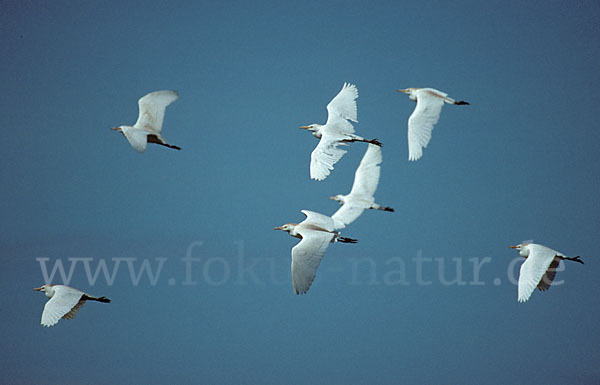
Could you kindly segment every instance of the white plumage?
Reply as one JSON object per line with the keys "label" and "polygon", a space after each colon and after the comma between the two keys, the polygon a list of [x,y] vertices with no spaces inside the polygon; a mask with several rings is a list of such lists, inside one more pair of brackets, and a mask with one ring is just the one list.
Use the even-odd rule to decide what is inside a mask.
{"label": "white plumage", "polygon": [[317,180],[323,180],[329,175],[334,166],[347,151],[337,147],[353,142],[359,141],[382,145],[376,139],[368,140],[354,134],[355,131],[353,125],[349,122],[357,122],[357,111],[356,100],[358,97],[358,90],[353,84],[344,83],[342,90],[331,101],[327,106],[328,116],[326,125],[314,124],[306,126],[301,126],[300,128],[312,131],[314,136],[321,140],[311,154],[310,173],[311,178]]}
{"label": "white plumage", "polygon": [[107,303],[111,301],[104,297],[94,297],[81,291],[65,285],[58,285],[48,284],[32,290],[44,292],[49,299],[44,307],[41,320],[41,325],[48,327],[55,325],[61,318],[70,319],[74,318],[81,306],[88,300],[92,300]]}
{"label": "white plumage", "polygon": [[575,257],[567,257],[559,252],[542,245],[533,244],[521,244],[509,247],[519,250],[521,256],[527,259],[520,268],[518,284],[518,302],[524,302],[528,300],[536,287],[541,291],[548,290],[555,276],[557,268],[561,260],[571,260],[584,264],[579,256]]}
{"label": "white plumage", "polygon": [[377,188],[380,176],[380,167],[379,165],[382,161],[382,152],[380,147],[370,143],[356,171],[353,185],[351,191],[348,195],[338,195],[329,198],[339,202],[343,206],[332,215],[332,219],[342,224],[341,228],[357,219],[365,209],[375,209],[393,212],[393,208],[381,206],[375,203],[374,195]]}
{"label": "white plumage", "polygon": [[291,267],[292,285],[296,294],[303,294],[308,291],[315,277],[318,268],[329,243],[339,242],[348,243],[356,243],[356,239],[341,237],[339,233],[335,231],[336,223],[332,218],[322,214],[306,210],[301,211],[307,218],[299,224],[289,223],[274,229],[288,232],[291,236],[302,239],[297,245],[292,248],[292,260]]}
{"label": "white plumage", "polygon": [[434,126],[438,121],[444,103],[460,105],[469,105],[469,103],[464,101],[457,101],[448,97],[446,93],[430,88],[409,88],[397,91],[409,94],[410,99],[417,102],[416,108],[408,119],[408,138],[409,160],[413,161],[421,158],[424,149],[429,143]]}
{"label": "white plumage", "polygon": [[178,94],[176,91],[167,90],[153,92],[146,95],[139,99],[138,103],[139,107],[139,114],[136,123],[132,126],[122,125],[111,129],[122,132],[134,149],[139,152],[144,152],[148,142],[154,143],[175,149],[180,150],[179,147],[168,144],[161,134],[165,111],[166,107],[178,99]]}

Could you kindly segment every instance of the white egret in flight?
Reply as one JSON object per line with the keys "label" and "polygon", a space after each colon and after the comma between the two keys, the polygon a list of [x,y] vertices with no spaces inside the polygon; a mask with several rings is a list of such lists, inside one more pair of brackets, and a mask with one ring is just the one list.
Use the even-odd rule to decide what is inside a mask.
{"label": "white egret in flight", "polygon": [[73,288],[63,285],[46,284],[38,288],[32,290],[44,292],[49,299],[45,305],[41,320],[41,325],[48,327],[55,325],[61,318],[68,319],[73,319],[82,305],[88,300],[92,300],[110,304],[110,300],[105,297],[95,297]]}
{"label": "white egret in flight", "polygon": [[423,150],[428,144],[431,138],[431,134],[434,126],[438,121],[444,103],[460,105],[469,105],[469,103],[464,101],[457,101],[448,97],[446,93],[430,88],[407,88],[396,91],[408,94],[410,99],[417,102],[415,109],[409,118],[408,123],[408,138],[409,160],[413,161],[421,158]]}
{"label": "white egret in flight", "polygon": [[350,121],[357,122],[357,106],[355,101],[358,96],[358,92],[355,85],[344,83],[342,90],[335,96],[327,106],[328,114],[326,125],[314,124],[303,126],[299,128],[311,131],[316,138],[320,139],[319,143],[313,151],[311,155],[310,172],[310,178],[317,180],[324,180],[330,173],[334,166],[347,151],[337,147],[356,141],[371,143],[381,147],[381,143],[375,139],[368,140],[354,134],[354,128]]}
{"label": "white egret in flight", "polygon": [[560,253],[545,246],[531,243],[532,244],[521,244],[508,247],[519,250],[520,255],[527,260],[521,265],[518,286],[518,302],[524,302],[528,300],[536,287],[541,291],[548,290],[555,277],[557,268],[561,260],[570,260],[584,264],[579,256],[575,257],[567,257]]}
{"label": "white egret in flight", "polygon": [[149,93],[138,100],[139,110],[139,114],[136,123],[132,126],[122,125],[117,127],[113,127],[112,130],[120,131],[127,139],[133,148],[139,152],[144,152],[148,143],[154,143],[181,151],[180,147],[168,144],[166,140],[161,135],[162,126],[166,107],[179,98],[177,91],[165,90]]}
{"label": "white egret in flight", "polygon": [[348,195],[338,195],[329,198],[339,202],[342,206],[339,210],[332,215],[332,219],[346,225],[348,225],[359,217],[365,209],[376,209],[385,211],[394,212],[394,208],[381,206],[375,203],[374,194],[377,188],[380,176],[380,167],[379,165],[382,161],[382,153],[381,148],[370,143],[356,171],[353,185],[351,191]]}
{"label": "white egret in flight", "polygon": [[352,243],[356,243],[358,240],[342,237],[335,229],[336,225],[331,217],[318,213],[306,210],[301,211],[307,218],[299,224],[289,223],[273,229],[287,231],[291,236],[302,239],[299,243],[292,248],[292,255],[291,272],[293,289],[298,294],[303,294],[308,291],[315,277],[317,269],[329,244],[335,242]]}

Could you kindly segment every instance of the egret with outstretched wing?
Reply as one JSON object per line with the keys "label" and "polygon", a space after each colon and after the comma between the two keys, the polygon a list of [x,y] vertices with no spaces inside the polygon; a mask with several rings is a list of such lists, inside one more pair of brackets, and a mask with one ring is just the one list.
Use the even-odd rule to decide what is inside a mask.
{"label": "egret with outstretched wing", "polygon": [[59,285],[47,284],[32,290],[44,292],[49,299],[44,307],[41,320],[41,325],[48,327],[55,325],[61,318],[68,319],[73,319],[82,305],[88,300],[92,300],[105,303],[110,303],[110,300],[105,297],[94,297],[84,292],[65,285]]}
{"label": "egret with outstretched wing", "polygon": [[296,294],[303,294],[308,291],[315,277],[318,268],[329,243],[339,242],[348,243],[356,243],[357,240],[343,237],[334,229],[338,226],[332,218],[322,214],[306,210],[300,211],[306,216],[305,220],[298,224],[290,223],[274,228],[276,230],[282,230],[288,232],[291,236],[302,239],[299,243],[292,248],[292,260],[291,267],[292,285]]}
{"label": "egret with outstretched wing", "polygon": [[321,140],[311,154],[310,173],[311,178],[317,180],[324,180],[334,168],[334,166],[347,151],[337,147],[339,146],[358,141],[370,143],[381,146],[381,143],[375,139],[367,140],[359,136],[354,134],[355,130],[351,122],[357,122],[357,111],[356,100],[358,97],[358,91],[355,85],[344,83],[342,90],[335,96],[327,106],[328,114],[326,125],[314,124],[303,126],[299,128],[311,131],[316,138]]}
{"label": "egret with outstretched wing", "polygon": [[380,167],[379,165],[382,161],[382,153],[381,148],[370,143],[356,171],[353,185],[351,191],[348,195],[342,195],[340,194],[329,198],[338,202],[343,206],[332,215],[332,219],[344,225],[348,225],[359,217],[365,209],[374,209],[393,212],[393,208],[379,205],[375,202],[374,195],[377,188],[380,177]]}
{"label": "egret with outstretched wing", "polygon": [[518,302],[524,302],[528,300],[536,287],[541,291],[549,290],[556,273],[556,268],[558,267],[561,260],[570,260],[584,264],[579,256],[575,257],[567,257],[560,253],[545,246],[531,243],[527,243],[508,247],[517,249],[522,257],[526,258],[520,269],[518,284]]}
{"label": "egret with outstretched wing", "polygon": [[429,143],[434,125],[438,122],[441,111],[444,104],[469,105],[469,103],[464,101],[457,101],[449,97],[443,92],[430,88],[407,88],[396,91],[408,94],[410,99],[417,102],[415,109],[409,118],[408,123],[408,138],[409,160],[413,161],[421,158],[423,150]]}
{"label": "egret with outstretched wing", "polygon": [[127,139],[133,148],[139,152],[144,152],[148,143],[154,143],[174,149],[181,150],[178,146],[171,145],[163,138],[161,134],[165,111],[166,107],[178,99],[178,93],[175,91],[166,90],[153,92],[146,95],[139,99],[138,103],[139,107],[139,113],[137,122],[132,126],[122,125],[117,127],[113,127],[112,130],[120,131]]}

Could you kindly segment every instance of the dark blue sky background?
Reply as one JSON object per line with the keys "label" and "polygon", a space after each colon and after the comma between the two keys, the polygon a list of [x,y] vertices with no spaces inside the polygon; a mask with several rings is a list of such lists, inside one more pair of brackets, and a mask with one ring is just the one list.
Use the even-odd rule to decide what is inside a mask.
{"label": "dark blue sky background", "polygon": [[[600,383],[598,318],[599,178],[597,109],[600,104],[600,7],[596,1],[489,2],[372,2],[314,1],[130,2],[4,1],[0,6],[0,123],[3,129],[0,156],[0,285],[2,306],[0,374],[2,384],[167,384],[510,384],[595,384]],[[396,213],[367,212],[342,233],[360,240],[356,245],[336,244],[329,247],[309,294],[296,297],[290,284],[290,249],[297,241],[271,228],[302,219],[301,208],[332,214],[338,207],[328,196],[347,192],[366,146],[354,143],[325,182],[309,180],[309,159],[317,140],[297,126],[327,121],[325,106],[347,81],[359,88],[357,133],[384,142],[382,173],[376,201],[396,208]],[[521,263],[507,246],[531,239],[570,255],[582,255],[586,265],[570,264],[556,278],[564,283],[519,305],[512,277]],[[87,303],[75,319],[48,329],[39,325],[45,297],[30,290],[45,282],[38,258],[47,258],[50,269],[58,259],[69,269],[69,259],[78,258],[69,285],[113,299],[111,304]],[[407,162],[407,120],[415,105],[396,88],[433,87],[472,104],[466,107],[446,106],[421,161]],[[112,126],[136,122],[138,97],[159,89],[178,89],[181,98],[167,109],[163,134],[180,152],[152,145],[140,156]],[[111,271],[122,258],[112,283],[102,275],[90,283],[81,258],[88,258],[92,271],[103,260]],[[154,271],[163,263],[154,285],[145,273],[135,285],[126,261],[138,272],[145,260]],[[457,262],[463,285],[443,283],[455,279]],[[475,286],[473,261],[483,263]],[[185,254],[198,259],[186,271]]]}

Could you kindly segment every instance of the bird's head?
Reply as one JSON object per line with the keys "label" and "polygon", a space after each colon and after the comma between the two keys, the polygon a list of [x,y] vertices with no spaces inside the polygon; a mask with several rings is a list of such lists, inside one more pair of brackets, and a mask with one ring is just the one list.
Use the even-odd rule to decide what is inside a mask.
{"label": "bird's head", "polygon": [[288,233],[294,229],[294,228],[298,225],[293,223],[289,223],[278,227],[275,227],[274,230],[280,230],[288,232]]}
{"label": "bird's head", "polygon": [[315,124],[311,124],[306,126],[301,126],[298,128],[303,129],[313,132],[318,132],[322,126],[323,125]]}
{"label": "bird's head", "polygon": [[51,284],[45,284],[38,288],[35,288],[32,290],[37,291],[45,292],[46,296],[51,297],[54,293],[53,285]]}
{"label": "bird's head", "polygon": [[329,199],[334,200],[342,204],[344,203],[344,196],[338,194],[338,195],[330,197],[329,198]]}
{"label": "bird's head", "polygon": [[529,254],[529,244],[517,244],[519,245],[509,246],[509,248],[515,249],[519,251],[520,255],[526,258]]}
{"label": "bird's head", "polygon": [[416,91],[419,89],[417,88],[408,88],[404,89],[399,89],[396,91],[401,92],[407,94],[411,100],[416,100]]}

